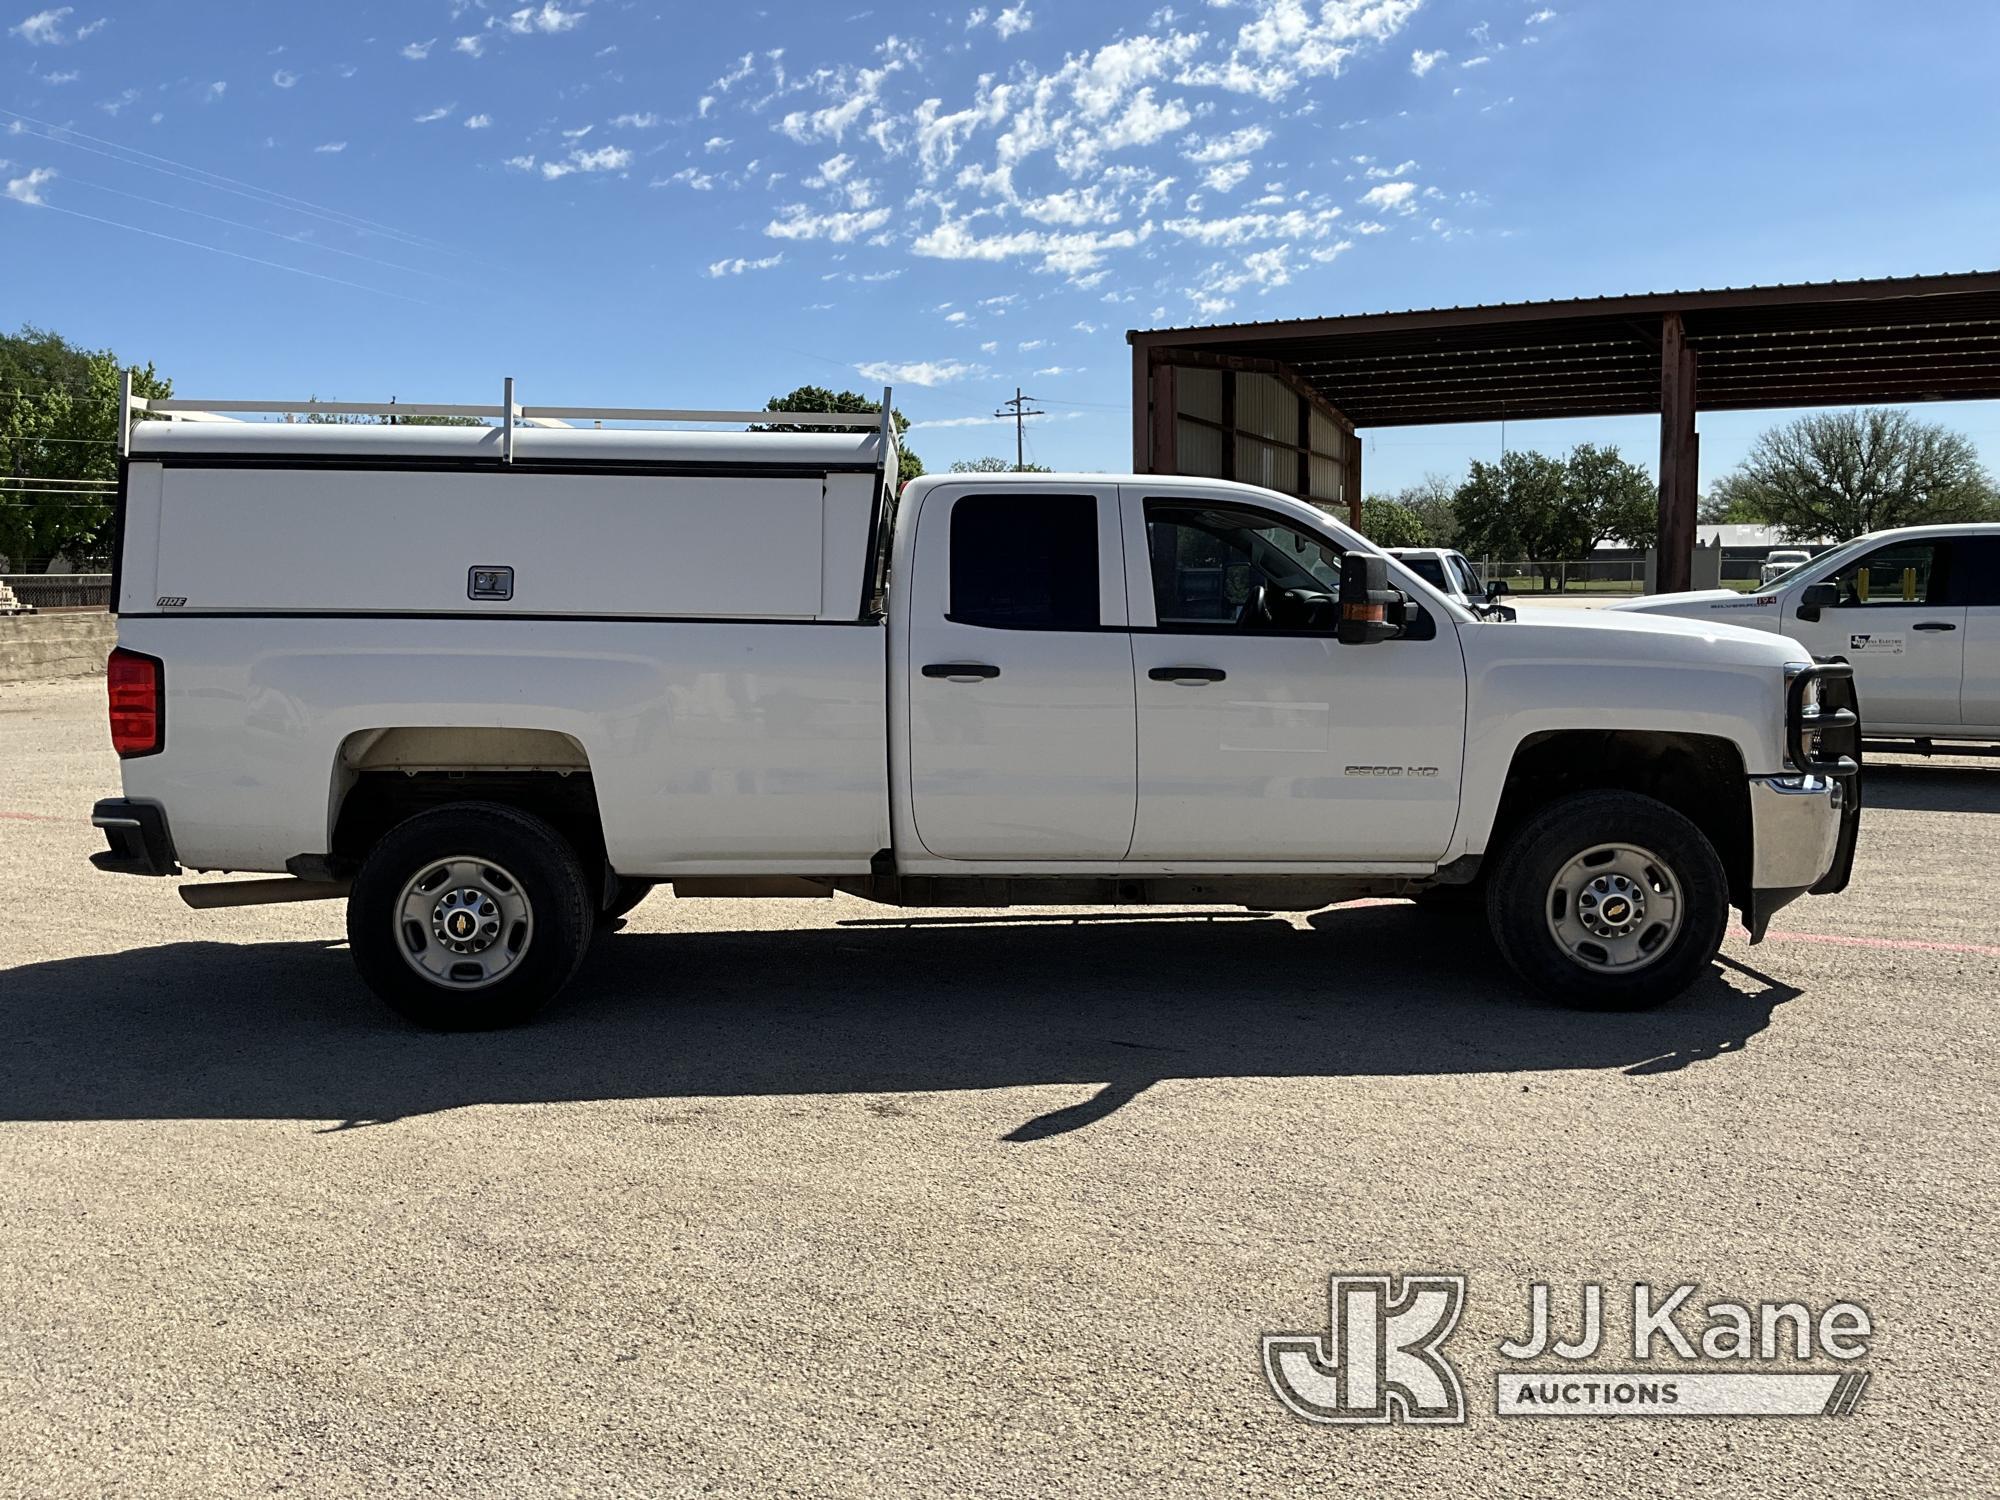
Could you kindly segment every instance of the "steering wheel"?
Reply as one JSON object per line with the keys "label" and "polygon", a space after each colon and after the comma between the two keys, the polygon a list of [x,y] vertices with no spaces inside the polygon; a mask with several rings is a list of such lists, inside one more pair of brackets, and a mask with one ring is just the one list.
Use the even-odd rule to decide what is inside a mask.
{"label": "steering wheel", "polygon": [[1259,582],[1252,586],[1237,621],[1239,628],[1257,628],[1270,624],[1270,590],[1265,583]]}

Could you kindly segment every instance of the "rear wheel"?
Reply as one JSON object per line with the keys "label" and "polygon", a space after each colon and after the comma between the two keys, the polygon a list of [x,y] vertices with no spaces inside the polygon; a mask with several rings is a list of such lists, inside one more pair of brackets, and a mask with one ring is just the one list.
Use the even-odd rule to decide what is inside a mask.
{"label": "rear wheel", "polygon": [[416,1024],[439,1030],[472,1030],[514,1025],[526,1020],[571,980],[587,950],[595,906],[574,850],[545,821],[497,803],[466,803],[418,814],[390,831],[363,862],[350,895],[347,914],[350,949],[362,977],[383,1001]]}
{"label": "rear wheel", "polygon": [[1627,1010],[1656,1005],[1682,992],[1708,967],[1721,946],[1728,914],[1727,876],[1711,843],[1694,823],[1657,800],[1637,793],[1600,791],[1577,794],[1543,807],[1503,853],[1487,891],[1487,911],[1495,942],[1526,983],[1561,1003],[1582,1009]]}

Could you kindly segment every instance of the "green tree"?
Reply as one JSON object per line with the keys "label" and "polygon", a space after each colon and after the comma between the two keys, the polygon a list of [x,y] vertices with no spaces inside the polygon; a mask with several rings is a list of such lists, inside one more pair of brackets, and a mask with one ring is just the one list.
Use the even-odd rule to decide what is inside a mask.
{"label": "green tree", "polygon": [[[830,412],[846,414],[880,414],[882,403],[851,391],[834,392],[826,387],[800,386],[785,396],[769,398],[764,409],[770,412]],[[925,472],[921,459],[906,446],[899,448],[900,467],[899,483],[905,483]],[[755,426],[751,430],[770,431],[801,431],[818,430],[779,423]],[[899,441],[910,425],[908,419],[898,408],[893,414]]]}
{"label": "green tree", "polygon": [[1364,501],[1364,508],[1375,499],[1385,500],[1411,512],[1421,526],[1426,539],[1421,545],[1452,547],[1458,543],[1458,526],[1452,506],[1457,483],[1447,474],[1432,472],[1426,474],[1421,481],[1406,486],[1392,494]]}
{"label": "green tree", "polygon": [[1610,541],[1631,547],[1647,547],[1657,536],[1658,488],[1648,472],[1624,459],[1615,446],[1605,447],[1585,443],[1573,448],[1565,464],[1566,499],[1576,527],[1574,535],[1578,548],[1571,556],[1587,558],[1600,542]]}
{"label": "green tree", "polygon": [[1760,435],[1742,465],[1728,478],[1729,493],[1790,540],[1838,540],[1889,527],[2000,518],[2000,497],[1969,439],[1940,425],[1916,421],[1908,411],[1875,408],[1804,416]]}
{"label": "green tree", "polygon": [[1705,524],[1766,524],[1766,519],[1761,508],[1761,500],[1754,485],[1739,472],[1724,476],[1714,481],[1699,504],[1698,519]]}
{"label": "green tree", "polygon": [[[987,456],[976,459],[952,461],[949,472],[958,473],[992,473],[1017,472],[1016,466],[1013,462],[997,456]],[[1052,472],[1049,466],[1028,462],[1020,466],[1019,472]]]}
{"label": "green tree", "polygon": [[[1566,550],[1571,528],[1565,512],[1565,469],[1559,461],[1534,451],[1511,451],[1496,464],[1476,460],[1452,497],[1459,549],[1498,557],[1550,561],[1570,555]],[[1545,577],[1554,578],[1558,570],[1545,568]]]}
{"label": "green tree", "polygon": [[[80,484],[66,491],[62,481],[110,481],[117,476],[117,424],[122,367],[111,352],[80,349],[53,332],[24,326],[17,336],[0,336],[0,553],[13,569],[45,565],[57,553],[91,560],[108,554],[111,499],[95,497],[104,484]],[[132,368],[136,396],[170,397],[172,386],[149,365]],[[53,482],[27,485],[29,479]]]}
{"label": "green tree", "polygon": [[1562,574],[1557,562],[1588,558],[1601,541],[1643,545],[1652,537],[1657,512],[1656,489],[1645,471],[1623,459],[1616,448],[1581,443],[1563,461],[1535,452],[1509,452],[1498,465],[1476,461],[1452,501],[1460,548],[1500,556],[1523,557],[1537,565],[1546,585],[1559,583]]}
{"label": "green tree", "polygon": [[1406,547],[1430,545],[1426,526],[1416,510],[1394,499],[1378,497],[1364,499],[1360,530],[1381,547]]}

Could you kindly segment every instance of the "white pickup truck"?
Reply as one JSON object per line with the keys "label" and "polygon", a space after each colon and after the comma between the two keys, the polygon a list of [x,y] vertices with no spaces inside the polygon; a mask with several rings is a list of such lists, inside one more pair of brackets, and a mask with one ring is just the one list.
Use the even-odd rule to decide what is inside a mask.
{"label": "white pickup truck", "polygon": [[[344,895],[353,959],[382,998],[420,1024],[463,1029],[521,1021],[574,975],[599,924],[667,881],[678,896],[850,894],[895,905],[1208,903],[1300,911],[1359,896],[1481,893],[1499,947],[1527,982],[1563,1002],[1607,1009],[1650,1004],[1681,991],[1710,965],[1734,903],[1756,937],[1784,902],[1847,883],[1861,786],[1847,671],[1767,632],[1593,613],[1482,621],[1301,499],[1239,484],[1168,476],[950,474],[898,486],[893,430],[787,415],[790,432],[570,428],[590,412],[516,407],[510,386],[489,427],[350,426],[219,420],[135,421],[122,471],[110,714],[125,796],[97,804],[105,870],[284,872],[285,879],[183,886],[199,906]],[[273,404],[173,402],[148,415],[263,411]],[[608,420],[725,417],[618,410]]]}
{"label": "white pickup truck", "polygon": [[1899,528],[1864,535],[1803,562],[1747,594],[1726,589],[1658,595],[1610,606],[1629,615],[1682,617],[1708,623],[1727,622],[1781,634],[1818,656],[1837,656],[1851,662],[1872,740],[1906,742],[1928,754],[1937,741],[1953,742],[1953,754],[1974,746],[2000,745],[2000,522]]}

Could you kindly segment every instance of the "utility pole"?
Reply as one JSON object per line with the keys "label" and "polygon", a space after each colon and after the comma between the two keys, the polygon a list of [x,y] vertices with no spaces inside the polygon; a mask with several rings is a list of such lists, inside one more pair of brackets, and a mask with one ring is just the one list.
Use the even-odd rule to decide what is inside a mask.
{"label": "utility pole", "polygon": [[1012,400],[1003,400],[993,415],[1000,417],[1013,416],[1017,435],[1017,459],[1015,467],[1016,472],[1024,471],[1024,419],[1033,416],[1045,415],[1042,411],[1030,409],[1029,404],[1040,398],[1024,397],[1019,386]]}

